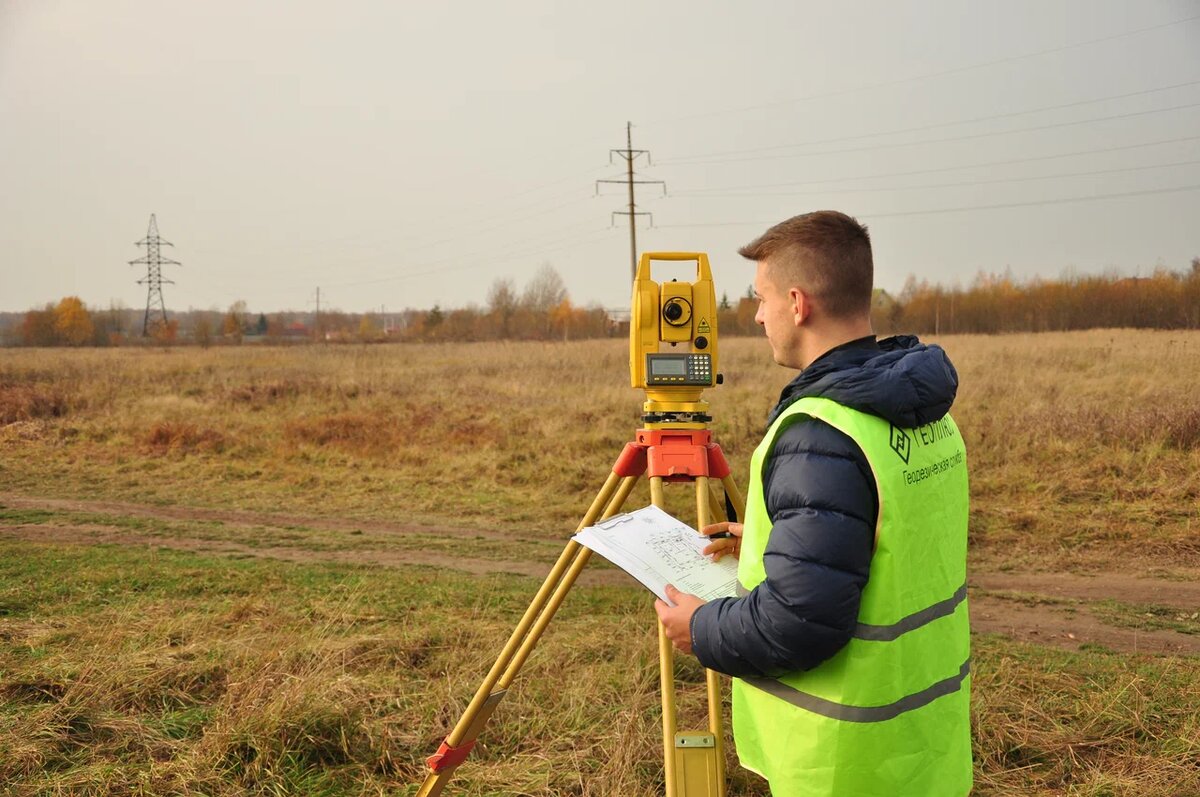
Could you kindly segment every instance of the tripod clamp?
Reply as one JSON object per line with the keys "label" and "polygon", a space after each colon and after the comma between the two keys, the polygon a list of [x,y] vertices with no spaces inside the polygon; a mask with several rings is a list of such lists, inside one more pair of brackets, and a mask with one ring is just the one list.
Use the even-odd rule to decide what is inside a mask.
{"label": "tripod clamp", "polygon": [[674,429],[642,429],[636,431],[634,441],[627,444],[613,466],[613,472],[622,477],[638,477],[644,474],[651,478],[660,477],[669,482],[690,481],[698,477],[708,477],[724,480],[732,471],[719,445],[712,442],[712,434],[710,430]]}
{"label": "tripod clamp", "polygon": [[444,740],[436,753],[426,758],[426,764],[434,774],[446,769],[452,769],[464,762],[476,744],[477,739],[472,739],[456,747],[452,747]]}

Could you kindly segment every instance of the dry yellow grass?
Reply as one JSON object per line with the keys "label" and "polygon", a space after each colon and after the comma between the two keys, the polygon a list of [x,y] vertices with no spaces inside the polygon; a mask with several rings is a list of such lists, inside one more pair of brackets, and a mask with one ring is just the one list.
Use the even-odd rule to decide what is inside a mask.
{"label": "dry yellow grass", "polygon": [[[0,354],[0,470],[7,489],[59,495],[371,517],[485,522],[561,535],[572,527],[638,423],[641,395],[627,386],[623,340],[563,344],[513,343],[411,346],[72,351],[10,350]],[[1193,531],[1200,494],[1200,406],[1193,389],[1200,356],[1200,333],[1104,331],[1059,334],[945,338],[963,382],[955,414],[967,437],[973,484],[975,544],[1003,543],[1003,551],[1054,553],[1054,562],[1121,549],[1170,560],[1200,556]],[[717,435],[741,478],[768,411],[789,373],[771,363],[763,340],[727,339],[722,350],[726,385],[710,392]]]}
{"label": "dry yellow grass", "polygon": [[[423,761],[458,715],[534,589],[529,579],[407,567],[385,568],[207,556],[154,549],[0,541],[0,782],[13,794],[411,794]],[[543,558],[573,527],[638,422],[640,396],[627,386],[622,341],[566,344],[493,344],[279,349],[0,351],[0,504],[3,494],[278,512],[315,520],[410,520],[513,532],[512,543],[481,540],[499,556]],[[963,380],[956,416],[966,435],[972,466],[972,556],[994,567],[1026,570],[1107,566],[1170,574],[1200,562],[1195,536],[1200,485],[1200,434],[1193,385],[1200,360],[1200,333],[1111,332],[944,338]],[[975,737],[980,795],[1200,795],[1200,667],[1195,659],[1058,651],[985,636],[976,639]],[[578,587],[454,786],[462,794],[650,795],[660,788],[654,640],[645,596],[622,587]],[[723,342],[724,386],[711,392],[717,437],[742,475],[767,412],[789,375],[771,364],[761,339]],[[73,517],[74,524],[133,528],[147,540],[187,532],[207,541],[276,546],[284,534],[315,550],[386,545],[386,538],[307,528],[233,528],[183,511],[174,526],[146,517]],[[0,528],[53,529],[63,515],[0,509]],[[745,773],[735,776],[732,795],[763,795],[762,786]],[[441,541],[452,556],[459,539]]]}

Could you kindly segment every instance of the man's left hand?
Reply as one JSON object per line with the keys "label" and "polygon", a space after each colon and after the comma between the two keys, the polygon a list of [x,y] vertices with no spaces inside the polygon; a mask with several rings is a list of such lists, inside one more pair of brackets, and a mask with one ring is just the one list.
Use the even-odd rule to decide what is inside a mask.
{"label": "man's left hand", "polygon": [[677,649],[686,654],[692,654],[690,627],[692,615],[705,601],[694,595],[680,592],[672,585],[668,584],[665,589],[668,598],[675,603],[674,608],[661,600],[656,600],[655,609],[660,621],[664,627],[668,638]]}

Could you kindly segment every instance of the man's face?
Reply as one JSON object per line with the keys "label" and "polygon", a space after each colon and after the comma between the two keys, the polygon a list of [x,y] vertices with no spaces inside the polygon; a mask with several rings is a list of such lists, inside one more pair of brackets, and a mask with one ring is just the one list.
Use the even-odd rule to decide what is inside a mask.
{"label": "man's face", "polygon": [[803,301],[795,289],[782,288],[769,276],[767,261],[758,261],[754,286],[755,296],[759,304],[755,320],[765,331],[775,362],[788,368],[802,368],[799,346],[801,332],[797,320],[800,310],[799,303]]}

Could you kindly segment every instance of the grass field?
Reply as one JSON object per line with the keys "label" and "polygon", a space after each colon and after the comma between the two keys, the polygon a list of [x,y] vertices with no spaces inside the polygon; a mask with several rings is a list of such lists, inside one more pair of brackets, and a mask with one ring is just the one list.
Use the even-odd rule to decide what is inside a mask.
{"label": "grass field", "polygon": [[[573,343],[167,350],[0,350],[0,783],[13,794],[411,794],[428,756],[460,713],[545,572],[638,423],[640,396],[628,387],[622,341]],[[1194,396],[1200,333],[1109,332],[944,338],[963,380],[955,415],[966,436],[972,476],[971,565],[986,581],[972,593],[973,605],[1089,619],[1112,633],[1083,644],[1006,632],[994,621],[974,637],[977,794],[1200,795],[1200,658],[1143,653],[1147,639],[1195,640],[1200,630],[1191,596],[1200,568],[1200,404]],[[648,597],[597,565],[570,598],[451,788],[462,794],[650,795],[661,788],[655,641]],[[786,373],[771,364],[764,341],[738,338],[722,344],[724,386],[710,392],[716,436],[741,475]],[[1034,576],[1092,585],[1069,595],[1027,586]],[[754,776],[736,774],[731,795],[765,795]],[[679,669],[684,683],[700,683],[702,672],[690,661]],[[1150,586],[1135,595],[1117,591],[1121,577]],[[698,701],[685,701],[684,716],[698,715]],[[685,516],[689,495],[672,498]],[[647,503],[644,487],[629,504]]]}

